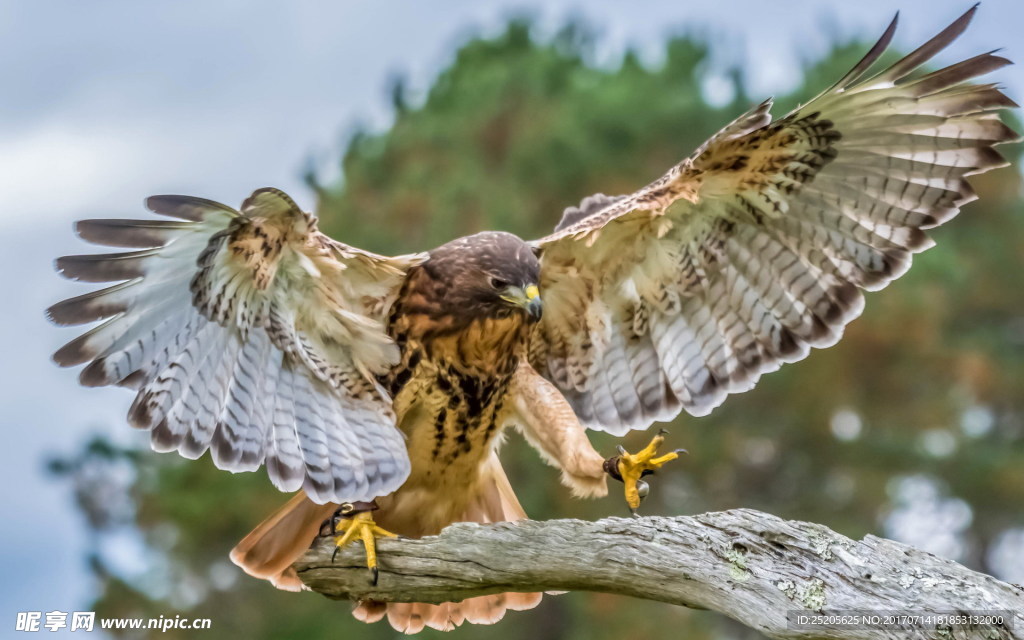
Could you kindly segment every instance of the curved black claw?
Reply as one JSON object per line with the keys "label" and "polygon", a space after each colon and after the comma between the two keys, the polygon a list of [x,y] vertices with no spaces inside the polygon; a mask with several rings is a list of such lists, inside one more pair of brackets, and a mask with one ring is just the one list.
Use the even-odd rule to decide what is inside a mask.
{"label": "curved black claw", "polygon": [[376,538],[381,537],[398,537],[392,533],[383,529],[374,522],[371,513],[378,508],[375,502],[357,502],[342,504],[332,519],[332,530],[337,534],[337,525],[341,522],[343,531],[335,538],[335,549],[332,555],[332,563],[336,561],[338,550],[344,546],[357,540],[361,540],[364,545],[366,556],[366,564],[368,569],[371,584],[376,586],[379,578],[379,571],[377,567]]}

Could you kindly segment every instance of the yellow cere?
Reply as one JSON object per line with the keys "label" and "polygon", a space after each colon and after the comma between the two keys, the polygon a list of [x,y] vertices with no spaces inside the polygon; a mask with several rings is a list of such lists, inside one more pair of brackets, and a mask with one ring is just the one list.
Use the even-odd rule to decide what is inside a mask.
{"label": "yellow cere", "polygon": [[531,300],[535,299],[539,297],[539,288],[535,285],[530,285],[525,289],[525,293],[527,300]]}

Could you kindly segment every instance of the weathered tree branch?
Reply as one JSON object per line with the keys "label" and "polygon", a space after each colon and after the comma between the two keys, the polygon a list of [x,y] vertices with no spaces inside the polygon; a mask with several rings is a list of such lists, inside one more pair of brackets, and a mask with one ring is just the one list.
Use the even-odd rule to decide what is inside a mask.
{"label": "weathered tree branch", "polygon": [[[505,591],[554,591],[579,590],[611,593],[718,611],[773,638],[818,638],[864,640],[923,638],[1024,638],[1024,590],[912,547],[870,535],[857,542],[816,524],[785,520],[752,510],[743,509],[684,517],[610,518],[591,523],[577,520],[531,521],[485,525],[461,523],[447,527],[440,535],[417,540],[380,540],[380,579],[376,588],[369,583],[361,544],[342,549],[333,563],[334,540],[322,537],[295,566],[304,584],[329,597],[389,601],[445,602]],[[906,620],[903,630],[883,617],[889,614],[921,615],[958,612],[993,612],[1012,612],[1003,627],[956,627],[938,632],[922,621]],[[843,628],[834,624],[796,628],[786,615],[852,612],[883,615],[878,625]]]}

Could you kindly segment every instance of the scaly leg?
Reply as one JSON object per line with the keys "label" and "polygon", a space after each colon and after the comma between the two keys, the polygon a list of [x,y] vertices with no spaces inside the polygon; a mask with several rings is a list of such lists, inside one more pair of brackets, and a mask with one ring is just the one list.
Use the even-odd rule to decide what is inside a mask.
{"label": "scaly leg", "polygon": [[686,453],[686,449],[680,449],[658,456],[657,451],[664,440],[664,434],[668,432],[662,428],[648,445],[642,450],[635,454],[628,453],[620,445],[618,449],[619,455],[607,459],[604,464],[605,471],[614,478],[623,482],[626,501],[631,512],[635,515],[642,499],[647,495],[649,488],[646,482],[642,481],[641,477],[651,474],[665,464],[677,458],[680,453]]}
{"label": "scaly leg", "polygon": [[377,566],[376,537],[397,537],[396,535],[377,526],[370,513],[377,508],[376,503],[370,503],[348,503],[342,504],[332,521],[332,534],[342,531],[341,535],[335,535],[336,548],[334,556],[340,548],[358,539],[362,540],[365,548],[367,563],[373,585],[377,584],[379,572]]}

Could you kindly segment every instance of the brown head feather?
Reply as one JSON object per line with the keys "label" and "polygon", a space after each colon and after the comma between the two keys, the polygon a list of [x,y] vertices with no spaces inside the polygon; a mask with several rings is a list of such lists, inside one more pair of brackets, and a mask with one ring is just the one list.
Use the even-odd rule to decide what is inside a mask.
{"label": "brown head feather", "polygon": [[392,313],[392,318],[419,316],[415,321],[428,324],[431,328],[417,333],[445,335],[463,330],[475,321],[486,319],[502,319],[516,316],[525,317],[524,308],[504,299],[508,287],[524,288],[537,284],[539,277],[539,263],[531,247],[515,235],[501,232],[484,232],[454,240],[431,251],[426,262],[410,271],[405,287]]}

